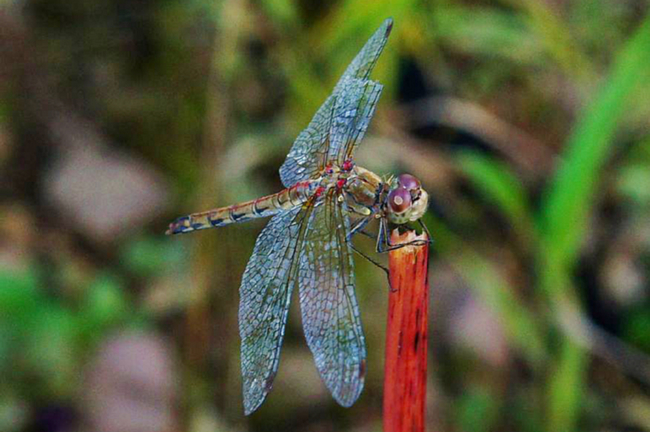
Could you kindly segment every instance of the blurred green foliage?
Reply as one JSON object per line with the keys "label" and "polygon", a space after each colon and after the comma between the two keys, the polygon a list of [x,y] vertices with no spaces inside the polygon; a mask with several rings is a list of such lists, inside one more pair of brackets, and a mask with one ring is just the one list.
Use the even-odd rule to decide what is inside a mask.
{"label": "blurred green foliage", "polygon": [[[184,430],[380,430],[385,283],[381,273],[357,259],[358,292],[369,346],[368,382],[361,400],[349,411],[336,406],[321,386],[301,335],[299,315],[291,315],[277,383],[266,404],[251,419],[242,418],[237,335],[237,286],[261,222],[180,239],[162,237],[166,222],[176,215],[272,193],[280,187],[277,171],[295,135],[304,127],[368,35],[389,15],[395,20],[394,32],[373,76],[387,86],[371,131],[358,156],[360,164],[384,173],[408,170],[422,179],[433,200],[425,220],[434,237],[432,273],[431,430],[504,431],[650,430],[650,292],[650,18],[648,1],[520,1],[403,0],[396,2],[337,1],[326,5],[282,0],[213,2],[204,0],[151,2],[32,0],[0,3],[0,97],[0,167],[3,171],[0,231],[0,430],[77,430],[87,414],[85,378],[107,341],[129,329],[168,337],[177,354],[178,393],[174,408]],[[126,153],[157,174],[167,193],[164,212],[159,209],[147,220],[127,223],[108,240],[85,230],[46,196],[47,173],[68,147],[55,127],[62,116],[85,119],[108,143],[105,150]],[[48,421],[51,407],[70,409],[72,420]],[[472,109],[451,110],[457,101]]]}

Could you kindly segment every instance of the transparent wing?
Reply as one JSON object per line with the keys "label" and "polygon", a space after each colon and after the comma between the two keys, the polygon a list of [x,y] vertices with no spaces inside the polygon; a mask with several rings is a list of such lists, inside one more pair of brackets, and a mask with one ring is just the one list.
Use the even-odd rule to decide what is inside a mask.
{"label": "transparent wing", "polygon": [[337,99],[331,126],[327,158],[327,162],[333,162],[341,166],[345,160],[351,158],[356,148],[363,138],[371,120],[383,88],[382,84],[369,80],[349,79],[344,90]]}
{"label": "transparent wing", "polygon": [[300,181],[309,179],[313,177],[322,170],[327,153],[327,145],[334,103],[337,95],[331,94],[316,113],[307,128],[300,133],[296,139],[285,161],[279,170],[282,183],[286,187],[290,187]]}
{"label": "transparent wing", "polygon": [[299,207],[273,217],[257,239],[254,250],[243,275],[240,291],[239,323],[241,342],[241,359],[243,383],[244,407],[247,415],[259,407],[270,390],[278,368],[279,356],[285,328],[292,290],[295,284],[299,256],[298,252],[301,233],[305,226],[303,222],[307,214]]}
{"label": "transparent wing", "polygon": [[339,96],[347,92],[348,85],[356,80],[367,81],[370,74],[387,41],[392,25],[392,19],[387,19],[368,41],[347,68],[335,87],[333,92],[326,100],[316,113],[307,128],[299,134],[280,170],[281,180],[286,187],[290,187],[299,181],[308,179],[317,175],[330,160],[329,141],[332,120],[336,115],[335,108]]}
{"label": "transparent wing", "polygon": [[392,29],[393,23],[393,19],[387,18],[371,37],[346,69],[336,86],[334,92],[335,93],[343,87],[345,80],[351,78],[364,79],[368,79],[386,43]]}
{"label": "transparent wing", "polygon": [[332,192],[319,206],[315,207],[310,216],[302,248],[299,276],[300,283],[299,294],[303,326],[307,342],[313,354],[319,373],[335,399],[340,404],[347,407],[354,403],[363,389],[366,357],[365,342],[354,288],[355,284],[353,268],[352,251],[345,237],[350,228],[349,219],[343,213],[343,204],[337,201],[335,196]]}

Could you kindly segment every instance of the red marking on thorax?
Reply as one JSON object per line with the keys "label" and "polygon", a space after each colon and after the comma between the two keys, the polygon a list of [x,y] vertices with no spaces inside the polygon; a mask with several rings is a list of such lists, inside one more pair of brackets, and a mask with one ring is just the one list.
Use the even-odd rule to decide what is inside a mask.
{"label": "red marking on thorax", "polygon": [[314,193],[315,198],[316,197],[319,197],[323,192],[325,188],[323,186],[319,186]]}
{"label": "red marking on thorax", "polygon": [[342,169],[345,171],[351,171],[354,166],[354,162],[353,164],[352,160],[349,159],[343,162]]}
{"label": "red marking on thorax", "polygon": [[337,189],[342,189],[345,184],[346,184],[347,180],[343,178],[342,178],[338,180],[336,184]]}

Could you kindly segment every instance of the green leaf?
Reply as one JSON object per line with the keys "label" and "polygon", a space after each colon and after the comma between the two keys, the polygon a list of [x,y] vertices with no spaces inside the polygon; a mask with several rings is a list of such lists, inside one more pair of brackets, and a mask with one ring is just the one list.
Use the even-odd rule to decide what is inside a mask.
{"label": "green leaf", "polygon": [[460,398],[458,406],[458,422],[460,426],[460,430],[470,432],[486,432],[492,430],[497,416],[498,406],[498,398],[496,398],[484,389],[476,388],[471,390]]}
{"label": "green leaf", "polygon": [[293,27],[299,20],[298,12],[295,1],[291,0],[265,0],[262,5],[273,21],[281,23],[286,27]]}
{"label": "green leaf", "polygon": [[631,311],[627,316],[623,324],[623,332],[625,339],[635,346],[647,352],[650,352],[650,311],[645,307],[641,307],[637,310]]}
{"label": "green leaf", "polygon": [[569,431],[574,429],[581,408],[584,389],[584,381],[588,364],[586,353],[580,348],[570,342],[564,342],[561,347],[560,355],[555,363],[549,382],[548,397],[549,414],[547,426],[547,431]]}
{"label": "green leaf", "polygon": [[491,157],[475,152],[464,152],[459,157],[458,161],[461,169],[488,201],[494,203],[509,220],[522,236],[530,236],[535,228],[532,222],[532,214],[528,202],[526,191],[521,183],[505,164]]}
{"label": "green leaf", "polygon": [[638,205],[646,207],[650,205],[650,167],[647,165],[637,164],[633,164],[622,169],[617,180],[617,187],[620,193],[633,202]]}
{"label": "green leaf", "polygon": [[4,318],[16,324],[16,321],[31,315],[38,306],[38,298],[40,294],[37,289],[36,276],[33,272],[17,273],[4,270],[0,272],[0,321]]}
{"label": "green leaf", "polygon": [[480,56],[506,58],[519,63],[537,64],[543,61],[543,46],[536,36],[530,30],[521,15],[492,8],[488,8],[457,6],[449,6],[434,9],[432,24],[435,35],[445,43],[462,52]]}
{"label": "green leaf", "polygon": [[128,269],[137,275],[143,277],[153,276],[169,270],[180,265],[186,260],[181,244],[179,242],[164,236],[157,237],[145,237],[137,239],[129,243],[122,252],[122,261]]}
{"label": "green leaf", "polygon": [[129,309],[129,304],[122,287],[117,278],[107,274],[100,276],[89,286],[83,309],[84,323],[89,326],[95,332],[100,332],[108,326],[119,322],[126,314]]}
{"label": "green leaf", "polygon": [[[559,168],[542,207],[542,218],[543,242],[539,264],[542,290],[549,296],[553,310],[558,310],[565,304],[577,304],[571,274],[587,231],[589,215],[594,205],[603,166],[615,148],[615,135],[629,105],[645,76],[644,72],[650,62],[650,15],[648,15],[617,57],[611,73],[592,104],[585,109],[570,137]],[[585,369],[587,365],[586,356],[582,349],[565,337],[561,341],[559,359],[548,379],[548,422],[547,427],[549,431],[574,431],[579,414],[584,385]]]}
{"label": "green leaf", "polygon": [[44,386],[38,390],[48,397],[68,397],[72,395],[80,377],[79,370],[81,358],[77,354],[76,348],[81,324],[76,314],[56,304],[48,302],[42,305],[37,315],[34,316],[26,334],[26,339],[24,347],[24,366],[29,376],[38,378],[37,384]]}
{"label": "green leaf", "polygon": [[568,262],[575,260],[588,226],[588,215],[594,204],[594,199],[598,188],[602,167],[615,148],[615,134],[620,123],[623,119],[630,99],[635,93],[645,75],[644,70],[650,63],[650,20],[646,17],[634,36],[628,41],[623,51],[618,55],[610,76],[605,82],[593,103],[585,109],[568,141],[560,166],[548,193],[543,207],[542,222],[549,250],[558,260]]}
{"label": "green leaf", "polygon": [[565,74],[574,79],[579,84],[594,82],[594,69],[589,58],[585,55],[577,44],[575,38],[571,33],[568,26],[562,19],[556,8],[546,2],[522,0],[502,0],[502,2],[514,8],[520,12],[526,21],[531,33],[533,33],[543,46],[549,58],[554,61]]}

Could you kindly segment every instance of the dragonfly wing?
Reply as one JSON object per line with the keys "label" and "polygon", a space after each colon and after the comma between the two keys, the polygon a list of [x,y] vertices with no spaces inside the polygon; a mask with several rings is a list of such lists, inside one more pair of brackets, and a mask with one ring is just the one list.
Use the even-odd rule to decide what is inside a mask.
{"label": "dragonfly wing", "polygon": [[292,290],[296,282],[300,244],[300,238],[306,224],[302,223],[307,214],[298,207],[273,217],[257,239],[254,250],[243,275],[240,290],[239,325],[241,340],[241,359],[243,382],[244,406],[247,415],[259,407],[270,390],[278,368],[279,356],[285,328]]}
{"label": "dragonfly wing", "polygon": [[330,193],[322,203],[314,209],[309,219],[307,230],[303,243],[299,273],[299,294],[303,326],[307,342],[313,354],[319,373],[335,399],[340,404],[347,407],[354,403],[363,389],[366,357],[365,341],[362,329],[357,301],[354,290],[355,285],[353,267],[352,250],[345,237],[350,228],[350,222],[347,216],[343,214],[343,205],[337,201],[334,193]]}
{"label": "dragonfly wing", "polygon": [[[329,141],[332,119],[336,116],[335,107],[340,96],[347,93],[349,84],[358,80],[367,81],[370,74],[385,45],[392,26],[392,19],[387,19],[368,41],[347,68],[335,87],[333,92],[318,110],[306,129],[300,133],[280,170],[281,180],[286,187],[290,187],[299,181],[306,180],[318,175],[328,162],[332,161]],[[376,100],[371,104],[373,112]]]}
{"label": "dragonfly wing", "polygon": [[285,161],[280,169],[280,175],[282,183],[286,187],[291,187],[297,182],[309,179],[317,175],[323,169],[327,154],[327,145],[334,103],[336,99],[336,94],[331,94],[315,114],[307,128],[300,133],[296,139]]}
{"label": "dragonfly wing", "polygon": [[331,124],[327,161],[341,166],[343,162],[353,156],[354,151],[363,138],[371,120],[383,88],[381,84],[371,80],[348,79],[345,90],[337,99]]}
{"label": "dragonfly wing", "polygon": [[387,41],[393,26],[393,19],[387,18],[371,37],[346,69],[336,86],[335,93],[345,86],[345,81],[350,78],[363,79],[368,79]]}

